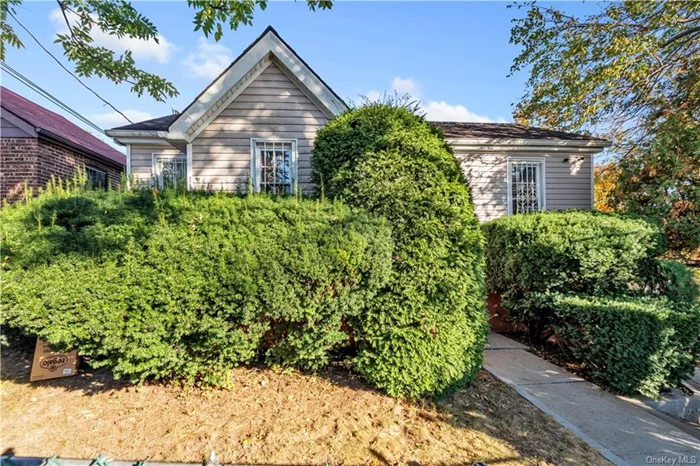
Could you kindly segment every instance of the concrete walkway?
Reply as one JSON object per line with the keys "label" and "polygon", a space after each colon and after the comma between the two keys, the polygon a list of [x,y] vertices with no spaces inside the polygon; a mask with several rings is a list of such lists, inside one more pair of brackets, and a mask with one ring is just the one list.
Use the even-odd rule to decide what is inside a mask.
{"label": "concrete walkway", "polygon": [[609,460],[617,465],[682,464],[700,464],[700,431],[697,437],[689,434],[644,408],[625,401],[570,373],[530,353],[528,347],[498,334],[491,333],[486,351],[485,369],[513,388],[525,398],[596,449]]}

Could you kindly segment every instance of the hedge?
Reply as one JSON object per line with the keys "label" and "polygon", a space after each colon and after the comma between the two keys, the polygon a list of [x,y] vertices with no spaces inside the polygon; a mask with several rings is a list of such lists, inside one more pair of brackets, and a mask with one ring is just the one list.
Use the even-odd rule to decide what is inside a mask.
{"label": "hedge", "polygon": [[548,211],[544,212],[503,217],[486,223],[482,227],[487,240],[486,261],[487,287],[489,292],[501,294],[505,308],[513,319],[530,325],[532,338],[536,338],[549,321],[550,316],[541,300],[543,293],[554,292],[615,295],[629,293],[631,284],[637,281],[641,267],[660,251],[661,235],[657,226],[642,219],[588,211]]}
{"label": "hedge", "polygon": [[140,381],[150,377],[208,384],[227,384],[231,366],[255,361],[314,370],[328,363],[332,353],[353,344],[345,323],[361,317],[367,304],[388,281],[391,270],[392,241],[387,221],[340,204],[291,198],[273,199],[257,195],[245,197],[223,194],[132,191],[49,193],[27,203],[4,208],[1,214],[3,268],[2,323],[65,348],[77,348],[95,367],[110,366],[116,375]]}
{"label": "hedge", "polygon": [[436,395],[475,377],[482,364],[487,332],[483,275],[483,239],[460,167],[439,131],[407,109],[383,104],[373,104],[351,110],[331,121],[318,132],[313,153],[313,174],[325,195],[385,217],[391,223],[394,248],[391,278],[366,309],[356,328],[355,336],[359,345],[356,368],[364,378],[392,395],[410,396]]}
{"label": "hedge", "polygon": [[638,392],[651,397],[656,397],[661,389],[678,385],[681,381],[692,376],[696,361],[700,359],[700,307],[697,303],[680,305],[664,298],[642,297],[601,297],[554,295],[552,301],[557,318],[556,332],[570,342],[569,346],[575,357],[584,363],[591,377],[596,381],[602,383],[623,394],[632,394]]}

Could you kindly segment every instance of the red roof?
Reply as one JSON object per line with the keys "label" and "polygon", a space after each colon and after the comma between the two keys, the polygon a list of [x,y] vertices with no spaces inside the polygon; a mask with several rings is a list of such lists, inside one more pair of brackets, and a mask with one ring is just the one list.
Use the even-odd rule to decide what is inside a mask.
{"label": "red roof", "polygon": [[53,137],[83,149],[97,157],[101,157],[125,166],[126,162],[125,155],[71,122],[62,116],[43,107],[15,93],[0,85],[0,106],[34,127],[49,138]]}

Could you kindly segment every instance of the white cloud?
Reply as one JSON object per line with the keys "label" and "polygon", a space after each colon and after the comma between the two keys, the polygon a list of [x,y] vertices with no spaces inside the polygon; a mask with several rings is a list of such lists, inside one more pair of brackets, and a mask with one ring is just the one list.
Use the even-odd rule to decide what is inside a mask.
{"label": "white cloud", "polygon": [[[111,127],[125,125],[130,123],[124,117],[115,111],[116,112],[110,112],[98,114],[93,114],[88,117],[97,123],[98,123],[107,127]],[[137,110],[128,109],[122,111],[133,123],[138,122],[154,118],[148,113]]]}
{"label": "white cloud", "polygon": [[198,77],[210,79],[214,79],[232,62],[233,58],[231,50],[227,47],[221,44],[209,42],[200,36],[196,51],[188,56],[182,63],[185,67],[191,77]]}
{"label": "white cloud", "polygon": [[[495,122],[502,123],[507,121],[503,118],[499,117],[495,120],[487,116],[477,114],[471,111],[465,106],[457,104],[453,105],[445,101],[422,100],[423,89],[420,82],[411,78],[404,78],[397,76],[392,80],[390,92],[395,92],[400,95],[408,94],[419,101],[421,107],[426,114],[426,119],[432,121],[482,122]],[[374,101],[380,98],[384,94],[376,90],[372,90],[364,94],[368,99]]]}
{"label": "white cloud", "polygon": [[373,102],[379,100],[382,96],[382,92],[375,90],[370,90],[364,95],[368,100]]}
{"label": "white cloud", "polygon": [[433,121],[477,122],[485,123],[494,122],[506,122],[502,117],[495,120],[489,117],[477,114],[472,112],[462,105],[452,105],[444,101],[429,101],[427,104],[422,106],[426,114],[426,119]]}
{"label": "white cloud", "polygon": [[397,93],[401,95],[408,94],[415,98],[420,98],[422,93],[420,83],[410,78],[402,78],[397,76],[392,80],[391,89]]}
{"label": "white cloud", "polygon": [[[95,45],[107,48],[117,53],[122,53],[127,50],[130,50],[135,60],[143,60],[154,61],[161,64],[169,62],[175,47],[162,35],[157,35],[158,41],[152,39],[147,41],[126,37],[119,38],[115,35],[108,34],[96,27],[90,33]],[[60,8],[56,8],[51,11],[49,18],[54,24],[57,32],[62,33],[68,32],[68,28]],[[75,23],[75,14],[67,11],[67,16],[72,25]]]}

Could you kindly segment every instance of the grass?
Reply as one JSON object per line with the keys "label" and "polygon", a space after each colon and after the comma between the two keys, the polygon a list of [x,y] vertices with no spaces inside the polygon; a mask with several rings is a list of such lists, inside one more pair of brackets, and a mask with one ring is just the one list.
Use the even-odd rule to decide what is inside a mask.
{"label": "grass", "polygon": [[604,465],[608,461],[510,389],[482,370],[475,384],[436,402],[425,401],[413,402],[391,398],[373,390],[342,369],[334,368],[316,375],[278,373],[270,370],[237,368],[233,371],[234,387],[228,390],[188,390],[160,384],[133,385],[113,379],[108,371],[84,371],[77,377],[29,383],[30,354],[3,346],[1,394],[2,410],[0,449],[22,456],[94,458],[100,453],[122,460],[200,462],[214,449],[221,462],[280,464],[471,464],[479,460],[491,465]]}

